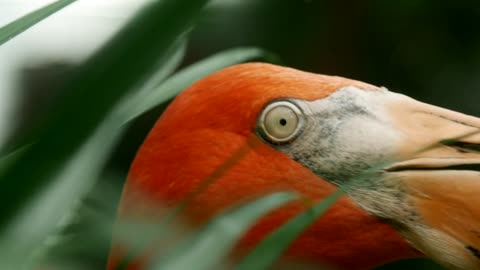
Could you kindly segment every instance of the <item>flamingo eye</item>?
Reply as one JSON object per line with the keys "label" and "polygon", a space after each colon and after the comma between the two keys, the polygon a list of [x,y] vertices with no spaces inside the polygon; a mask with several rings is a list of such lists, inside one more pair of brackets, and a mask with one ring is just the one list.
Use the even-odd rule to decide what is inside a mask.
{"label": "flamingo eye", "polygon": [[288,143],[295,139],[301,132],[303,124],[303,115],[301,110],[294,104],[288,101],[278,101],[268,105],[262,112],[259,119],[259,130],[261,135],[268,141],[275,144],[281,144]]}

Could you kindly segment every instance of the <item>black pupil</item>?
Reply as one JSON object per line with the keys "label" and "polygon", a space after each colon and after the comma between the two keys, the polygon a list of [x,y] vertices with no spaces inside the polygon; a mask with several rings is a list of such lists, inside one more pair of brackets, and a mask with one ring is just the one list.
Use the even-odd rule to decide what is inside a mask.
{"label": "black pupil", "polygon": [[280,119],[279,123],[283,126],[285,126],[287,124],[287,120],[282,118],[283,119]]}

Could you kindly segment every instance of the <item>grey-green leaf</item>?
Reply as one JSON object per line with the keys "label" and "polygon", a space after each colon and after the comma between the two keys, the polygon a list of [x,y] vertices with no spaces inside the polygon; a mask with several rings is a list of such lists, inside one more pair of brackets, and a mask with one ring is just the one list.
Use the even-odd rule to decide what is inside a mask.
{"label": "grey-green leaf", "polygon": [[[130,107],[136,100],[125,97],[98,127],[94,133],[75,155],[70,158],[60,167],[51,185],[35,198],[30,198],[30,204],[11,223],[7,232],[0,239],[0,269],[17,269],[26,262],[31,263],[25,258],[37,248],[43,248],[40,244],[47,236],[60,229],[59,224],[60,220],[65,219],[77,205],[79,201],[91,188],[96,181],[100,173],[117,142],[127,127],[122,125],[125,118],[125,107]],[[165,61],[164,65],[157,70],[155,77],[158,81],[168,76],[179,64],[184,52],[184,46],[176,43],[170,50],[169,59]],[[28,149],[27,145],[6,158],[7,167],[11,156],[19,156]],[[36,252],[45,253],[44,249]]]}
{"label": "grey-green leaf", "polygon": [[311,207],[290,220],[268,236],[257,245],[252,252],[237,265],[236,270],[253,270],[268,269],[281,255],[288,247],[303,231],[320,217],[344,192],[339,188],[337,191],[317,204]]}
{"label": "grey-green leaf", "polygon": [[10,220],[15,217],[16,213],[28,205],[29,201],[43,192],[52,182],[59,170],[79,149],[83,145],[100,123],[111,111],[117,102],[131,90],[136,88],[152,74],[174,41],[190,27],[194,19],[208,0],[179,1],[175,0],[158,0],[151,2],[121,31],[101,50],[82,66],[76,75],[66,86],[67,91],[64,95],[61,103],[52,108],[48,121],[36,132],[32,141],[36,141],[15,163],[0,172],[0,182],[3,187],[0,192],[5,204],[0,205],[0,234],[2,234]]}
{"label": "grey-green leaf", "polygon": [[236,64],[257,59],[261,59],[275,61],[277,56],[267,51],[257,48],[245,47],[247,48],[237,48],[224,51],[207,58],[187,67],[180,71],[160,85],[155,85],[143,99],[143,103],[132,110],[131,115],[128,120],[131,120],[174,97],[183,90],[196,81],[206,76],[223,68]]}
{"label": "grey-green leaf", "polygon": [[77,0],[59,0],[43,7],[28,14],[0,28],[0,45],[1,45],[18,35],[42,20],[46,18]]}
{"label": "grey-green leaf", "polygon": [[254,223],[260,217],[270,211],[295,198],[294,194],[284,193],[277,193],[260,198],[255,201],[239,207],[215,218],[196,236],[182,245],[171,254],[164,257],[160,258],[158,263],[153,265],[151,269],[174,270],[194,269],[198,270],[209,269],[216,269],[237,241]]}
{"label": "grey-green leaf", "polygon": [[171,55],[170,60],[163,64],[161,68],[157,69],[148,81],[136,91],[129,94],[125,99],[122,106],[118,108],[122,117],[121,122],[123,124],[128,124],[131,119],[133,112],[137,110],[145,101],[151,94],[153,87],[162,83],[177,69],[184,57],[186,52],[186,39],[182,37],[178,39],[178,40],[171,50],[167,55]]}
{"label": "grey-green leaf", "polygon": [[[98,174],[123,130],[124,116],[118,106],[129,106],[118,102],[127,100],[129,91],[138,88],[146,78],[163,66],[167,71],[158,71],[165,76],[174,69],[183,52],[173,54],[170,49],[173,45],[191,25],[192,18],[196,16],[207,1],[198,0],[187,3],[174,0],[161,0],[152,2],[104,48],[85,64],[74,80],[67,87],[68,93],[57,107],[53,108],[53,112],[47,122],[37,133],[31,145],[15,158],[14,162],[7,162],[0,172],[0,181],[3,187],[0,192],[5,203],[0,206],[0,263],[2,269],[18,269],[25,264],[30,254],[48,235],[56,230],[61,220],[85,195],[92,186]],[[153,38],[143,39],[148,33],[156,33]]]}

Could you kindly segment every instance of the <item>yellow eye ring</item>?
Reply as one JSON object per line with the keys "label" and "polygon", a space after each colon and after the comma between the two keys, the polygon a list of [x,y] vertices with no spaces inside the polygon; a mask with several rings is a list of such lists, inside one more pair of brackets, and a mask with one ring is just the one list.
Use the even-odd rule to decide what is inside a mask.
{"label": "yellow eye ring", "polygon": [[282,144],[291,142],[299,135],[303,128],[304,122],[304,117],[302,111],[294,103],[284,100],[282,101],[278,101],[271,103],[265,107],[260,116],[258,122],[258,130],[264,139],[275,144]]}

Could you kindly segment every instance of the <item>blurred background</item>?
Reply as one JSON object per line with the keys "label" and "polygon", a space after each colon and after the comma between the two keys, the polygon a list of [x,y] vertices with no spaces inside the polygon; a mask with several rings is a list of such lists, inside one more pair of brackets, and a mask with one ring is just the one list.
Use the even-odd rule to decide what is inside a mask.
{"label": "blurred background", "polygon": [[[277,54],[284,65],[311,72],[343,76],[383,86],[426,102],[480,117],[480,78],[480,1],[456,1],[406,0],[398,2],[374,0],[365,1],[275,0],[218,0],[212,2],[205,11],[196,28],[191,31],[186,58],[183,65],[188,65],[219,51],[237,46],[254,46],[264,48]],[[11,146],[38,121],[58,95],[57,91],[75,68],[111,36],[146,1],[132,0],[99,1],[80,0],[0,48],[0,113],[13,120],[13,126],[6,121],[0,122],[0,140],[8,140]],[[149,113],[135,122],[118,147],[106,171],[105,183],[98,184],[113,187],[111,196],[113,203],[102,211],[108,217],[113,216],[123,179],[138,147],[151,126],[158,117],[159,111]],[[0,1],[0,25],[51,1]],[[410,261],[386,267],[381,269],[442,269],[426,261]],[[102,263],[102,255],[85,252],[84,256],[91,256],[98,266]],[[87,230],[85,226],[77,230]]]}
{"label": "blurred background", "polygon": [[[422,101],[476,115],[480,114],[480,109],[477,105],[480,81],[480,38],[478,24],[480,5],[477,1],[454,1],[408,0],[395,4],[381,1],[254,0],[214,0],[191,34],[185,65],[227,48],[242,46],[258,46],[278,54],[285,65],[307,71],[343,76],[383,86],[395,91],[404,93]],[[133,1],[129,0],[105,1],[81,0],[36,26],[12,42],[5,44],[0,51],[0,90],[1,94],[9,90],[26,98],[35,97],[36,106],[24,105],[28,112],[13,115],[25,119],[37,115],[31,111],[41,110],[43,101],[38,95],[49,97],[55,90],[49,84],[58,84],[64,76],[57,76],[87,57],[116,31],[133,12],[149,0]],[[51,1],[0,0],[0,23],[4,23],[26,12]],[[31,85],[40,85],[39,90]]]}

